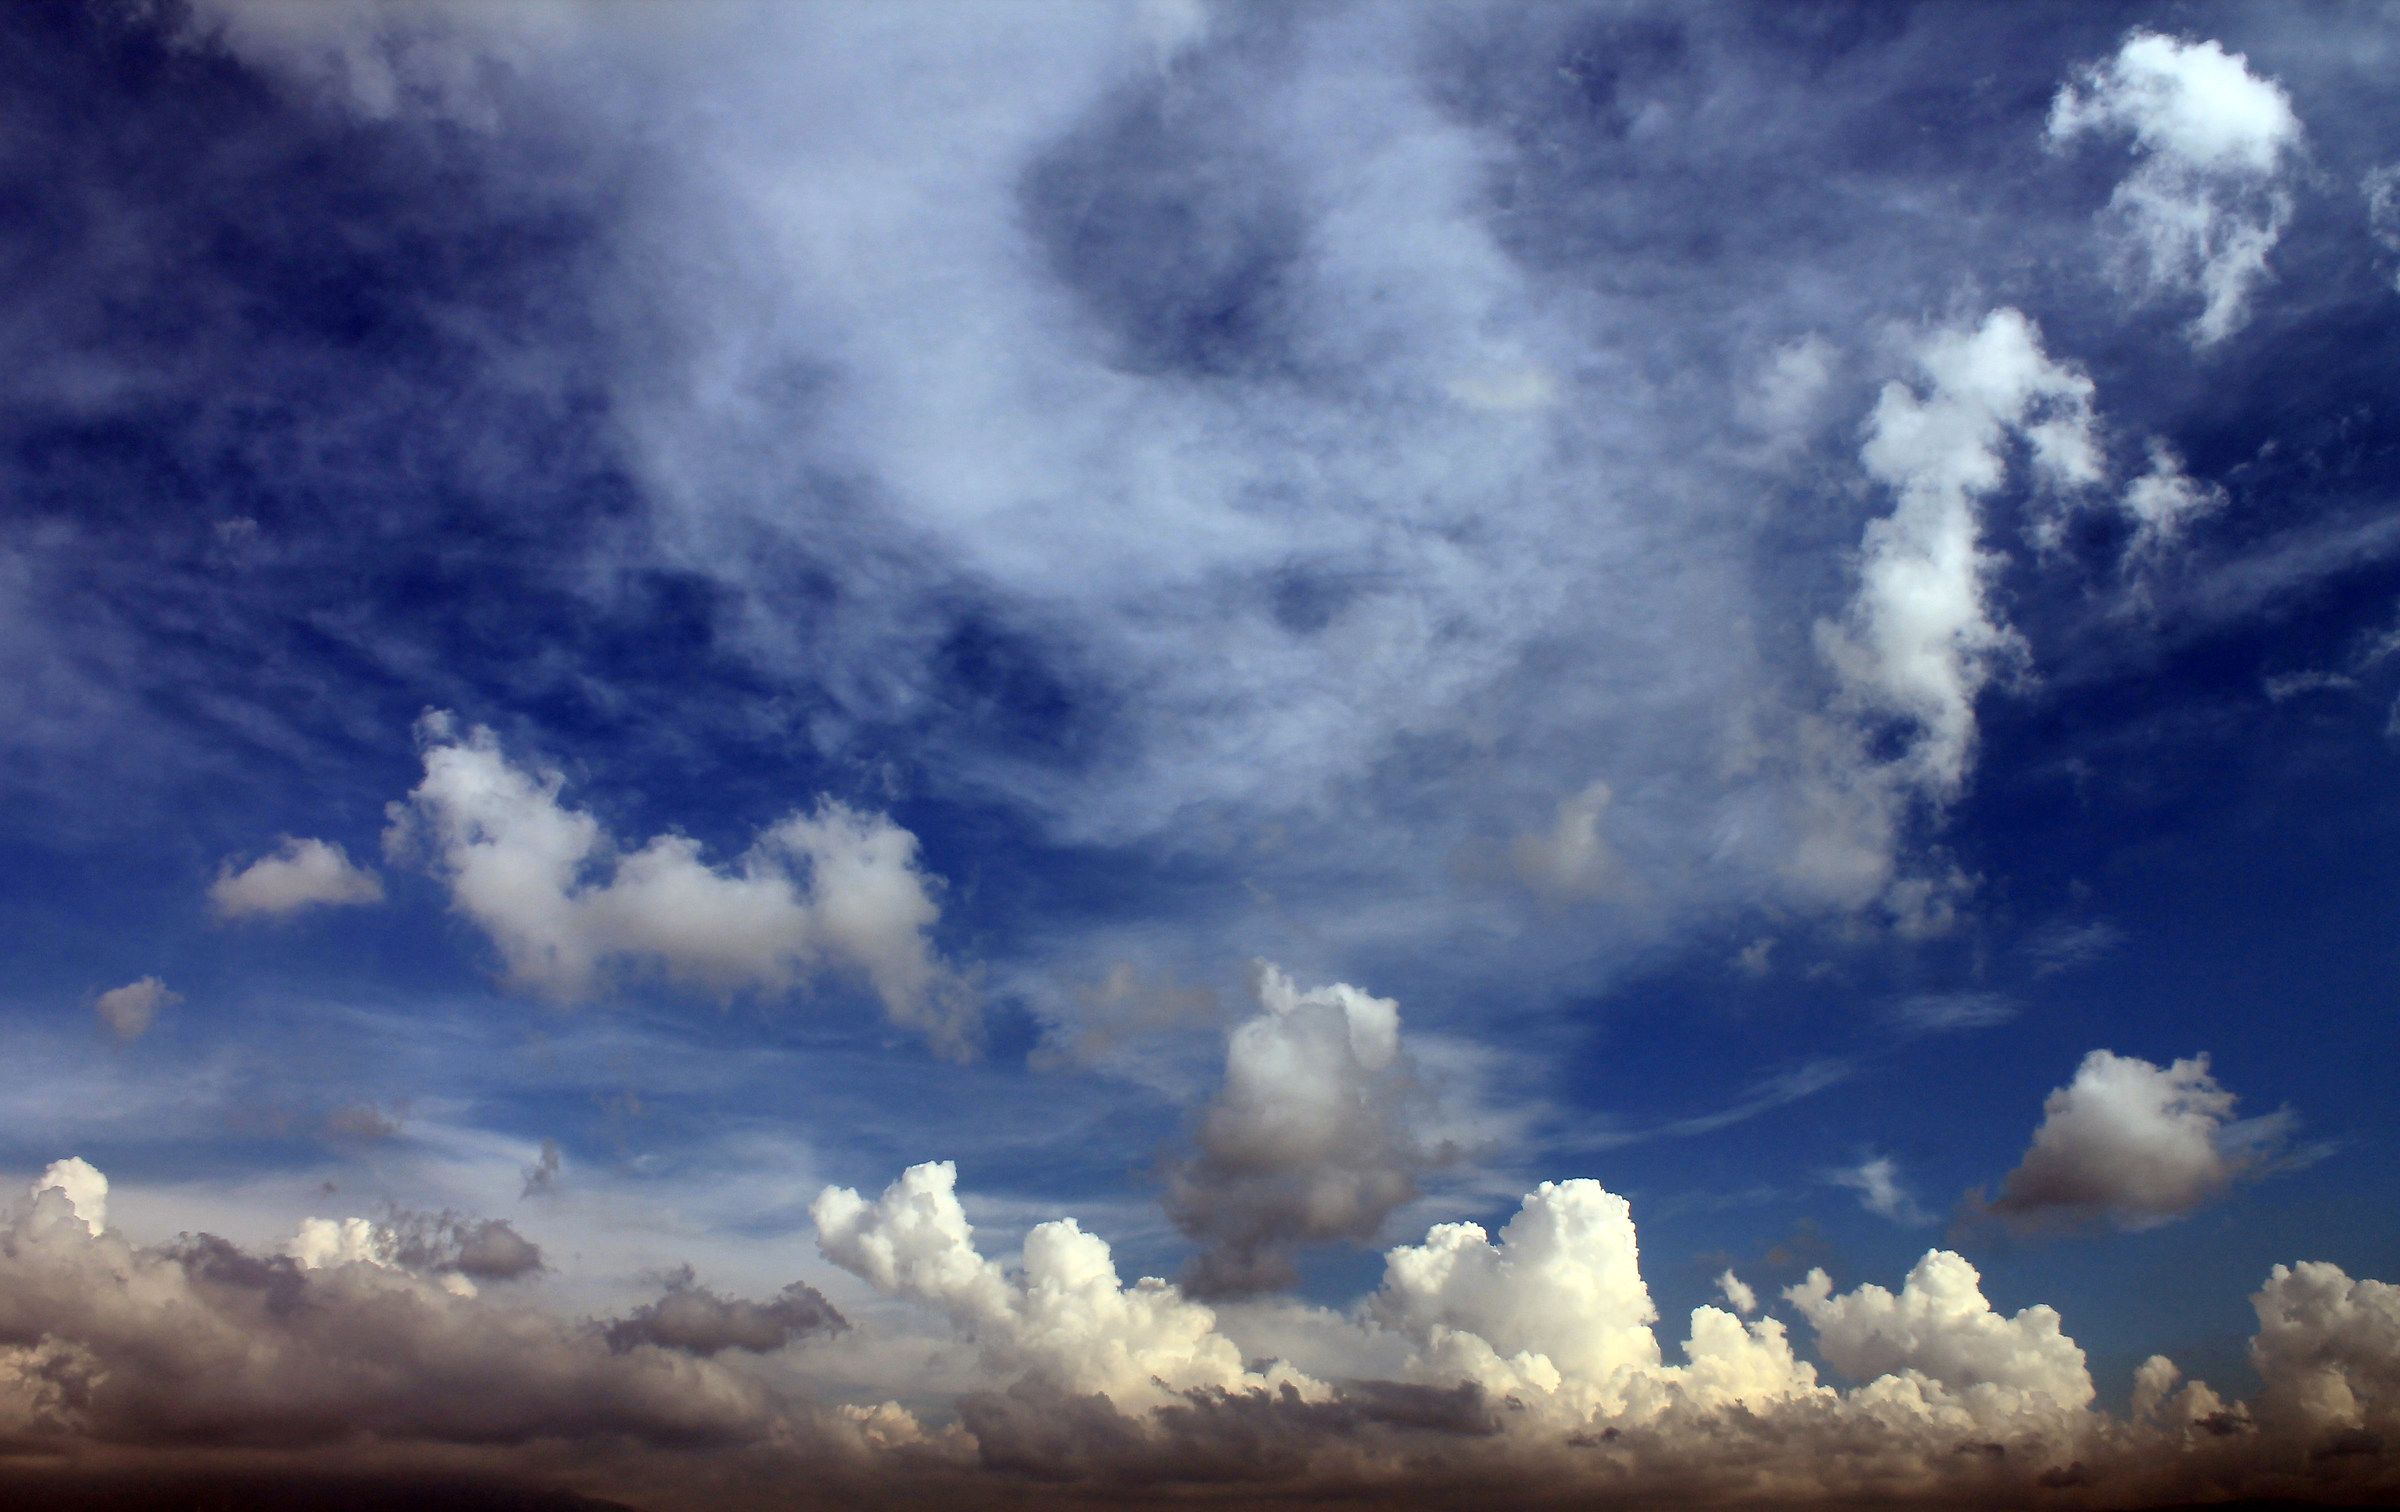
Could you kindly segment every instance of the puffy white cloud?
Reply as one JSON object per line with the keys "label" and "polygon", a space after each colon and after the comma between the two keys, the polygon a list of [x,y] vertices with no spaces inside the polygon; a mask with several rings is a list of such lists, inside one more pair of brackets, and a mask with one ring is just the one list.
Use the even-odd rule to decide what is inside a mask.
{"label": "puffy white cloud", "polygon": [[491,935],[515,984],[569,1000],[591,995],[611,962],[653,963],[678,978],[719,990],[786,991],[825,968],[845,968],[863,973],[895,1021],[922,1031],[941,1049],[963,1053],[974,1010],[961,984],[937,959],[926,934],[940,917],[932,880],[917,867],[917,838],[885,818],[827,799],[768,828],[731,869],[708,864],[697,842],[677,834],[658,835],[636,851],[622,851],[592,814],[560,805],[561,772],[527,770],[508,761],[491,732],[478,727],[462,735],[448,715],[436,713],[421,722],[426,777],[405,802],[391,805],[385,848],[394,860],[421,855],[450,889],[454,906]]}
{"label": "puffy white cloud", "polygon": [[2205,346],[2225,338],[2247,321],[2250,294],[2271,275],[2265,262],[2293,211],[2283,178],[2301,143],[2302,128],[2281,85],[2250,73],[2244,55],[2228,53],[2213,39],[2193,42],[2138,29],[2127,37],[2113,58],[2086,68],[2054,97],[2047,132],[2054,146],[2094,132],[2131,133],[2141,161],[2116,189],[2110,203],[2132,270],[2150,288],[2193,290],[2204,296],[2204,308],[2189,329],[2194,343]]}
{"label": "puffy white cloud", "polygon": [[2234,1095],[2217,1086],[2204,1055],[2176,1061],[2166,1068],[2101,1049],[2087,1054],[2070,1084],[2051,1092],[2029,1149],[1987,1209],[2015,1227],[2037,1228],[2102,1219],[2132,1229],[2149,1228],[2182,1216],[2224,1191],[2238,1175],[2265,1162],[2284,1135],[2288,1114],[2233,1123]]}
{"label": "puffy white cloud", "polygon": [[1837,1371],[1864,1382],[1893,1375],[1933,1383],[1981,1417],[2005,1418],[2025,1412],[2082,1409],[2095,1396],[2082,1350],[2061,1332],[2059,1314],[2045,1304],[2029,1307],[2008,1318],[1995,1313],[1980,1289],[1980,1274],[1962,1256],[1932,1249],[1911,1269],[1898,1296],[1870,1283],[1839,1297],[1821,1268],[1784,1293],[1816,1329],[1820,1352]]}
{"label": "puffy white cloud", "polygon": [[45,1189],[59,1192],[75,1216],[82,1220],[92,1234],[97,1235],[106,1229],[106,1202],[109,1185],[106,1175],[80,1157],[68,1157],[50,1163],[30,1191],[37,1198]]}
{"label": "puffy white cloud", "polygon": [[2374,1280],[2353,1280],[2338,1266],[2324,1262],[2303,1262],[2295,1266],[2275,1265],[2265,1286],[2252,1298],[2260,1328],[2251,1345],[2251,1358],[2267,1388],[2260,1405],[2263,1415],[2305,1427],[2400,1432],[2400,1287]]}
{"label": "puffy white cloud", "polygon": [[[884,1293],[936,1306],[980,1346],[987,1368],[1000,1375],[1025,1375],[1069,1392],[1105,1394],[1123,1406],[1150,1403],[1163,1391],[1262,1386],[1270,1379],[1247,1372],[1238,1347],[1215,1328],[1215,1313],[1158,1277],[1123,1286],[1106,1242],[1068,1218],[1037,1224],[1025,1238],[1021,1270],[1013,1276],[979,1252],[955,1190],[956,1166],[942,1161],[912,1166],[871,1204],[850,1188],[828,1187],[811,1204],[821,1253]],[[1273,1379],[1298,1380],[1284,1371]]]}
{"label": "puffy white cloud", "polygon": [[1306,1242],[1373,1239],[1388,1214],[1417,1195],[1416,1173],[1428,1159],[1412,1140],[1405,1116],[1413,1088],[1401,1047],[1398,1005],[1341,982],[1302,992],[1280,968],[1259,961],[1254,981],[1262,1012],[1237,1027],[1229,1039],[1224,1084],[1209,1106],[1197,1135],[1198,1153],[1171,1168],[1164,1204],[1180,1229],[1203,1244],[1186,1284],[1203,1295],[1282,1287],[1294,1280],[1290,1249]]}
{"label": "puffy white cloud", "polygon": [[131,1041],[146,1033],[160,1011],[183,1001],[181,995],[166,987],[162,980],[154,976],[146,976],[128,984],[100,993],[93,1000],[93,1008],[115,1036],[122,1041]]}
{"label": "puffy white cloud", "polygon": [[1422,1370],[1430,1375],[1479,1379],[1490,1385],[1525,1383],[1555,1392],[1563,1383],[1622,1402],[1624,1377],[1657,1369],[1661,1356],[1650,1326],[1658,1316],[1639,1269],[1635,1231],[1627,1201],[1589,1179],[1543,1183],[1526,1197],[1495,1243],[1477,1223],[1451,1223],[1434,1226],[1422,1244],[1389,1250],[1382,1285],[1366,1304],[1369,1317],[1420,1342]]}
{"label": "puffy white cloud", "polygon": [[287,915],[314,906],[353,905],[381,902],[384,894],[380,878],[370,870],[354,866],[341,846],[312,838],[286,837],[274,854],[257,859],[237,872],[229,859],[207,891],[211,906],[220,919]]}

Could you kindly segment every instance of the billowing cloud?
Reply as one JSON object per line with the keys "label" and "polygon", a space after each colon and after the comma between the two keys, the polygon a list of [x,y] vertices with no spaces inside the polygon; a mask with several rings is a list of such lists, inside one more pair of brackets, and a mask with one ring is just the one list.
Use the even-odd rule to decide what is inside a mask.
{"label": "billowing cloud", "polygon": [[709,865],[696,841],[671,833],[624,852],[590,813],[561,806],[562,773],[528,770],[509,762],[489,730],[461,732],[446,714],[430,714],[420,725],[426,776],[405,802],[392,804],[385,848],[395,859],[421,857],[451,889],[453,905],[492,936],[514,984],[571,1001],[594,993],[610,963],[654,964],[677,978],[717,990],[788,991],[822,969],[852,969],[867,978],[894,1021],[918,1029],[946,1051],[963,1051],[974,1010],[958,979],[938,960],[926,935],[939,917],[934,881],[917,868],[917,839],[887,819],[828,799],[769,827],[731,869]]}
{"label": "billowing cloud", "polygon": [[2282,86],[2251,74],[2246,58],[2209,39],[2195,42],[2136,29],[2111,59],[2088,67],[2054,97],[2047,132],[2054,145],[2091,133],[2131,134],[2139,161],[2109,202],[2131,273],[2147,289],[2197,291],[2205,303],[2189,330],[2196,346],[2217,343],[2247,322],[2250,295],[2271,276],[2266,260],[2293,212],[2285,177],[2301,143],[2302,127]]}
{"label": "billowing cloud", "polygon": [[74,1216],[82,1221],[93,1235],[99,1235],[106,1228],[108,1181],[105,1174],[80,1157],[66,1157],[51,1163],[30,1191],[36,1199],[45,1189],[58,1192]]}
{"label": "billowing cloud", "polygon": [[276,852],[260,858],[237,871],[228,859],[207,892],[216,916],[226,919],[288,915],[312,907],[378,903],[385,897],[379,876],[352,863],[342,847],[318,839],[283,837]]}
{"label": "billowing cloud", "polygon": [[1240,1389],[1266,1380],[1246,1370],[1238,1348],[1215,1328],[1215,1313],[1162,1279],[1144,1278],[1129,1288],[1120,1281],[1107,1243],[1069,1218],[1038,1224],[1025,1237],[1022,1270],[1013,1276],[979,1252],[955,1191],[956,1166],[942,1161],[911,1167],[872,1204],[849,1188],[828,1187],[811,1204],[821,1253],[884,1293],[934,1305],[978,1342],[989,1368],[1004,1375],[1028,1374],[1068,1392],[1105,1394],[1122,1403],[1151,1403],[1159,1392],[1191,1388]]}
{"label": "billowing cloud", "polygon": [[[2319,1448],[2342,1448],[2341,1434],[2379,1436],[2376,1451],[2400,1430],[2400,1286],[2369,1280],[2353,1280],[2340,1267],[2324,1262],[2303,1262],[2295,1266],[2275,1265],[2266,1285],[2252,1300],[2260,1323],[2250,1356],[2267,1388],[2260,1404],[2262,1414],[2335,1435]],[[2364,1450],[2367,1441],[2353,1436],[2349,1447]]]}
{"label": "billowing cloud", "polygon": [[2079,1410],[2095,1396],[2082,1350],[2062,1333],[2056,1310],[2039,1304],[2005,1318],[1993,1310],[1981,1290],[1981,1276],[1961,1255],[1932,1249],[1911,1269],[1898,1296],[1870,1283],[1837,1297],[1824,1270],[1816,1270],[1784,1295],[1816,1329],[1819,1347],[1829,1364],[1848,1377],[1863,1381],[1895,1378],[1936,1385],[1961,1398],[1979,1418],[2006,1418],[2028,1411]]}
{"label": "billowing cloud", "polygon": [[663,1295],[608,1326],[607,1338],[612,1348],[623,1350],[647,1343],[706,1357],[731,1349],[763,1354],[779,1350],[800,1337],[847,1328],[847,1321],[815,1288],[793,1281],[767,1303],[723,1297],[698,1283],[687,1265],[668,1277]]}
{"label": "billowing cloud", "polygon": [[2226,1190],[2237,1177],[2267,1161],[2280,1143],[2291,1119],[2284,1113],[2234,1123],[2235,1095],[2218,1087],[2204,1054],[2161,1066],[2101,1049],[2088,1053],[2069,1085],[2054,1090],[2044,1102],[2044,1118],[2019,1166],[2008,1175],[1987,1210],[2015,1227],[2039,1229],[2102,1219],[2128,1229],[2150,1228],[2185,1215]]}
{"label": "billowing cloud", "polygon": [[1430,1158],[1413,1141],[1406,1115],[1414,1087],[1401,1045],[1398,1004],[1342,983],[1302,991],[1277,966],[1259,962],[1254,985],[1263,1011],[1235,1029],[1228,1044],[1224,1084],[1207,1109],[1197,1134],[1198,1153],[1170,1168],[1164,1202],[1177,1227],[1203,1245],[1185,1284],[1201,1296],[1278,1288],[1293,1283],[1292,1249],[1313,1242],[1373,1239],[1390,1213],[1417,1195],[1417,1174]]}
{"label": "billowing cloud", "polygon": [[117,1039],[124,1041],[136,1040],[149,1030],[160,1011],[183,1001],[182,996],[167,987],[159,977],[145,976],[131,983],[97,994],[92,1001],[93,1008]]}

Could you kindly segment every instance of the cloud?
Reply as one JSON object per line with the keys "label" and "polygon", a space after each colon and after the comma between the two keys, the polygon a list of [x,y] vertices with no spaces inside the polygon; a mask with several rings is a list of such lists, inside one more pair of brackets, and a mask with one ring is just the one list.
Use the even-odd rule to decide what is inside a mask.
{"label": "cloud", "polygon": [[371,871],[353,865],[341,846],[313,838],[299,839],[284,836],[276,853],[256,860],[237,872],[229,859],[207,891],[213,911],[222,919],[288,915],[311,907],[378,903],[385,897],[380,879]]}
{"label": "cloud", "polygon": [[2113,193],[2109,206],[2130,272],[2146,289],[2197,291],[2205,305],[2189,328],[2195,346],[2213,345],[2244,325],[2252,292],[2271,276],[2266,260],[2293,212],[2284,179],[2301,143],[2301,126],[2281,85],[2252,75],[2242,54],[2229,54],[2213,39],[2194,42],[2136,29],[2112,59],[2086,67],[2054,97],[2048,124],[2048,139],[2057,147],[2088,133],[2132,134],[2139,162]]}
{"label": "cloud", "polygon": [[2034,964],[2034,975],[2044,977],[2083,966],[2117,948],[2128,938],[2125,929],[2104,919],[2079,923],[2058,919],[2035,930],[2021,947]]}
{"label": "cloud", "polygon": [[420,856],[451,891],[453,906],[485,929],[499,949],[512,983],[568,1001],[592,995],[610,963],[653,963],[675,978],[718,990],[788,991],[822,969],[843,967],[865,975],[895,1022],[917,1029],[945,1051],[964,1054],[974,1009],[961,983],[936,957],[926,934],[939,918],[934,881],[917,868],[917,838],[887,819],[826,799],[767,828],[732,869],[708,865],[696,841],[668,833],[631,852],[622,851],[592,815],[558,803],[564,775],[512,765],[486,728],[460,735],[448,715],[435,713],[420,723],[426,777],[404,803],[392,803],[385,850],[395,859]]}
{"label": "cloud", "polygon": [[1964,1399],[1978,1416],[2007,1417],[2031,1410],[2081,1409],[2095,1396],[2082,1350],[2061,1332],[2059,1314],[2039,1304],[2005,1318],[1994,1311],[1980,1289],[1980,1274],[1961,1255],[1937,1249],[1928,1251],[1910,1271],[1898,1296],[1872,1283],[1837,1297],[1825,1272],[1818,1268],[1783,1294],[1816,1328],[1819,1351],[1836,1370],[1859,1381],[1898,1376],[1933,1383]]}
{"label": "cloud", "polygon": [[1729,1268],[1717,1277],[1715,1283],[1719,1291],[1736,1312],[1745,1316],[1757,1311],[1758,1303],[1754,1290],[1738,1278],[1734,1271]]}
{"label": "cloud", "polygon": [[[2371,168],[2361,177],[2360,192],[2367,205],[2370,231],[2377,243],[2390,253],[2400,255],[2400,162]],[[2400,271],[2393,274],[2395,291],[2400,291]]]}
{"label": "cloud", "polygon": [[612,1349],[624,1350],[648,1343],[706,1357],[731,1349],[763,1354],[781,1349],[801,1337],[846,1329],[847,1321],[818,1291],[802,1282],[792,1282],[767,1303],[724,1297],[697,1283],[688,1265],[669,1276],[663,1296],[610,1325],[605,1334]]}
{"label": "cloud", "polygon": [[130,1042],[148,1031],[160,1010],[182,1003],[183,996],[167,988],[156,976],[146,976],[132,983],[100,993],[93,1000],[93,1007],[118,1040]]}
{"label": "cloud", "polygon": [[165,1247],[140,1246],[83,1222],[55,1188],[0,1220],[0,1349],[19,1372],[0,1368],[0,1417],[52,1441],[148,1446],[243,1444],[272,1450],[356,1443],[364,1433],[398,1444],[520,1445],[543,1439],[689,1445],[752,1442],[782,1423],[805,1434],[808,1425],[757,1384],[683,1351],[654,1345],[612,1351],[598,1331],[462,1292],[379,1258],[370,1225],[326,1224],[296,1243],[308,1257],[254,1254],[213,1235],[187,1235]]}
{"label": "cloud", "polygon": [[1159,1392],[1191,1388],[1240,1389],[1266,1380],[1245,1370],[1239,1349],[1215,1327],[1215,1313],[1162,1279],[1144,1278],[1128,1289],[1119,1279],[1107,1243],[1068,1218],[1038,1224],[1025,1237],[1022,1270],[1013,1276],[979,1253],[955,1190],[956,1166],[942,1162],[912,1166],[872,1204],[849,1188],[827,1187],[811,1205],[821,1254],[884,1293],[934,1305],[977,1341],[988,1369],[1005,1376],[1029,1375],[1068,1392],[1104,1394],[1124,1404],[1155,1403]]}
{"label": "cloud", "polygon": [[1169,1168],[1164,1207],[1179,1229],[1203,1245],[1184,1283],[1199,1296],[1282,1288],[1297,1279],[1290,1251],[1301,1244],[1373,1239],[1389,1214],[1418,1195],[1417,1176],[1432,1157],[1416,1147],[1405,1116],[1415,1090],[1401,1045],[1397,1003],[1340,983],[1303,992],[1279,968],[1259,961],[1254,981],[1262,1012],[1235,1029],[1228,1043],[1224,1084],[1202,1117],[1195,1155]]}
{"label": "cloud", "polygon": [[1538,893],[1557,902],[1597,895],[1612,879],[1613,860],[1602,832],[1602,822],[1614,795],[1605,783],[1596,781],[1558,803],[1552,826],[1547,831],[1519,834],[1512,843],[1511,858],[1521,879]]}
{"label": "cloud", "polygon": [[37,1199],[44,1190],[54,1190],[62,1196],[75,1217],[81,1220],[94,1236],[105,1231],[108,1180],[102,1172],[80,1157],[67,1157],[51,1163],[30,1191]]}
{"label": "cloud", "polygon": [[1861,1205],[1868,1211],[1900,1224],[1913,1226],[1931,1221],[1909,1193],[1898,1183],[1896,1163],[1887,1155],[1868,1159],[1855,1167],[1828,1172],[1825,1179],[1834,1184],[1856,1190],[1860,1195]]}
{"label": "cloud", "polygon": [[2210,1074],[2206,1055],[2179,1060],[2165,1068],[2103,1049],[2087,1054],[2071,1083],[2050,1093],[2031,1145],[1987,1209],[1971,1196],[1969,1210],[1990,1212],[2016,1228],[2036,1230],[2102,1219],[2129,1230],[2151,1228],[2185,1215],[2224,1192],[2238,1177],[2264,1168],[2280,1149],[2291,1119],[2287,1113],[2233,1123],[2234,1094],[2221,1089]]}
{"label": "cloud", "polygon": [[2166,441],[2153,437],[2148,443],[2149,469],[2130,483],[2121,498],[2121,506],[2134,522],[2134,534],[2126,548],[2127,563],[2136,566],[2155,564],[2176,542],[2192,521],[2223,508],[2229,498],[2221,486],[2192,479],[2185,471],[2182,459]]}
{"label": "cloud", "polygon": [[[2249,1354],[2266,1388],[2260,1403],[2261,1415],[2312,1430],[2390,1435],[2400,1432],[2400,1286],[2369,1280],[2352,1280],[2340,1267],[2326,1262],[2303,1262],[2295,1266],[2276,1265],[2253,1302],[2260,1324]],[[2320,1447],[2338,1447],[2337,1438]]]}
{"label": "cloud", "polygon": [[1961,991],[1917,995],[1898,1002],[1885,1015],[1896,1028],[1911,1034],[1952,1033],[1984,1028],[2009,1021],[2017,1015],[2018,1005],[2004,994],[1986,991]]}
{"label": "cloud", "polygon": [[2005,444],[2015,434],[2029,443],[2037,475],[2063,487],[2095,483],[2101,477],[2088,376],[2045,355],[2035,324],[2015,309],[1998,309],[1972,330],[1943,330],[1928,336],[1915,355],[1928,387],[1922,392],[1897,381],[1883,387],[1861,456],[1869,475],[1895,492],[1892,514],[1867,524],[1860,549],[1858,589],[1842,621],[1817,624],[1816,647],[1841,680],[1840,706],[1860,718],[1901,720],[1909,737],[1892,764],[1895,779],[1939,804],[1955,799],[1965,785],[1975,744],[1975,696],[1991,681],[2024,665],[2027,647],[1990,604],[1990,587],[2002,558],[1984,548],[1978,501],[2003,485],[2007,471]]}

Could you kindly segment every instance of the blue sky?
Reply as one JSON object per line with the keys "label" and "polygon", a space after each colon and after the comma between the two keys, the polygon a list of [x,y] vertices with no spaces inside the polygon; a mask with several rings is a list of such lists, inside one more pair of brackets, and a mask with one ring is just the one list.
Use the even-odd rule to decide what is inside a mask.
{"label": "blue sky", "polygon": [[[1744,1410],[1863,1414],[1879,1383],[1915,1378],[2017,1454],[1985,1484],[1885,1469],[1788,1493],[2006,1496],[2037,1471],[2093,1505],[2388,1488],[2400,1379],[2400,1179],[2390,1094],[2400,700],[2400,146],[2393,11],[2355,6],[475,6],[207,2],[22,6],[3,17],[0,375],[0,1047],[0,1161],[34,1191],[12,1224],[51,1223],[68,1158],[104,1171],[111,1261],[219,1286],[180,1234],[216,1234],[309,1285],[507,1314],[595,1371],[692,1369],[742,1410],[722,1472],[757,1494],[832,1454],[860,1497],[1179,1483],[1145,1459],[1190,1391],[1345,1404],[1405,1448],[1390,1390],[1547,1402],[1489,1451],[1534,1467],[1604,1421],[1644,1422],[1639,1473],[1696,1496],[1677,1434],[1726,1405],[1673,1361],[1695,1307],[1781,1321],[1795,1355]],[[1040,1344],[989,1294],[875,1260],[926,1239],[873,1199],[931,1161],[956,1170],[910,1199],[970,1219],[997,1286],[1025,1287],[1070,1216],[1203,1341],[1151,1372]],[[1412,1290],[1405,1259],[1441,1224],[1583,1214],[1595,1277],[1626,1198],[1647,1301]],[[568,1403],[541,1463],[441,1416],[359,1417],[408,1466],[473,1441],[476,1472],[676,1506],[669,1427],[588,1427]],[[1934,1249],[1972,1263],[1989,1307],[1958,1327],[2030,1351],[1985,1371],[1858,1340],[1856,1318]],[[2328,1407],[2260,1326],[2301,1261],[2350,1287],[2350,1407]],[[28,1398],[8,1412],[128,1473],[204,1465],[206,1434],[102,1393],[82,1418]],[[601,1327],[799,1286],[814,1303],[729,1317],[729,1346]],[[1127,1438],[1054,1465],[1010,1437],[1097,1392]],[[1404,1496],[1401,1458],[1293,1472],[1292,1494]],[[107,1328],[26,1322],[7,1349],[106,1352]],[[1664,1368],[1589,1342],[1652,1303]],[[540,1248],[539,1268],[473,1258],[492,1223]],[[2153,1354],[2218,1394],[2137,1397]],[[2048,1305],[2082,1355],[2065,1370],[2021,1310]],[[1589,1304],[1555,1339],[1508,1319]],[[304,1221],[366,1219],[337,1256]]]}

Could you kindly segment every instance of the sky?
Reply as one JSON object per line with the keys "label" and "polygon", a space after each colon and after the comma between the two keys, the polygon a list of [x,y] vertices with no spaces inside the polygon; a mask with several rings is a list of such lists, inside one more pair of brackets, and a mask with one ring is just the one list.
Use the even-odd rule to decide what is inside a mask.
{"label": "sky", "polygon": [[2400,408],[2400,11],[2387,4],[844,4],[54,0],[0,23],[0,1486],[132,1507],[228,1488],[260,1505],[700,1508],[1123,1505],[2162,1506],[2237,1498],[2400,1499],[2400,1017]]}

